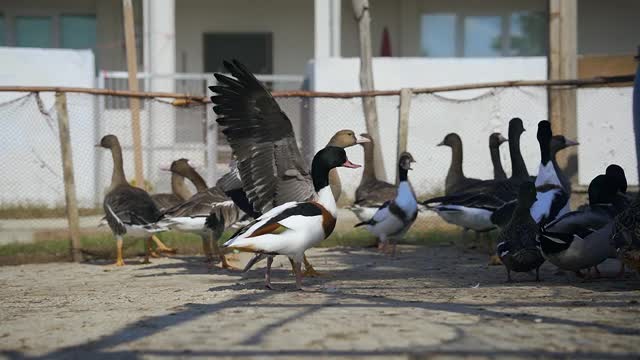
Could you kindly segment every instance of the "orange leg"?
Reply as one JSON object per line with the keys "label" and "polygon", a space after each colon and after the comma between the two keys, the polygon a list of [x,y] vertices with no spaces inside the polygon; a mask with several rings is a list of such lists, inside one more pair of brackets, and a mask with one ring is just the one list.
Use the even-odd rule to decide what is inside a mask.
{"label": "orange leg", "polygon": [[123,266],[126,264],[125,263],[123,259],[123,240],[122,236],[117,236],[117,259],[115,264],[113,265],[118,266]]}

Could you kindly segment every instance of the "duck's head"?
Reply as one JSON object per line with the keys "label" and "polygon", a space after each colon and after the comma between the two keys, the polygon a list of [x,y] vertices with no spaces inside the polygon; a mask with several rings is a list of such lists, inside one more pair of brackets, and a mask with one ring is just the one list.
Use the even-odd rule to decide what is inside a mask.
{"label": "duck's head", "polygon": [[527,181],[520,185],[518,195],[518,205],[528,209],[535,203],[537,194],[536,188],[533,182]]}
{"label": "duck's head", "polygon": [[597,175],[591,182],[588,188],[589,202],[590,205],[599,204],[608,204],[613,202],[616,194],[618,190],[617,180],[612,176],[604,174],[606,175]]}
{"label": "duck's head", "polygon": [[399,158],[399,160],[398,164],[401,169],[406,170],[413,170],[411,167],[411,163],[415,163],[416,162],[413,157],[409,152],[402,152]]}
{"label": "duck's head", "polygon": [[550,143],[550,142],[552,138],[552,133],[551,126],[550,122],[546,120],[541,120],[538,124],[537,138],[539,142],[546,142]]}
{"label": "duck's head", "polygon": [[97,147],[102,147],[108,149],[119,146],[119,142],[118,138],[114,135],[110,134],[105,136],[101,139],[100,143],[95,145]]}
{"label": "duck's head", "polygon": [[462,143],[459,135],[455,133],[450,133],[445,136],[445,137],[442,142],[441,142],[436,146],[446,146],[453,147]]}
{"label": "duck's head", "polygon": [[317,152],[313,159],[312,164],[311,171],[314,187],[317,192],[329,185],[328,176],[330,170],[337,167],[356,168],[362,167],[361,165],[355,164],[350,161],[349,160],[344,149],[336,146],[326,146],[325,148]]}
{"label": "duck's head", "polygon": [[551,152],[554,154],[561,150],[565,149],[570,147],[579,145],[579,142],[568,139],[565,136],[561,135],[554,135],[551,139]]}
{"label": "duck's head", "polygon": [[358,144],[366,143],[371,141],[371,136],[357,138],[354,131],[346,129],[336,132],[330,140],[327,146],[332,146],[336,147],[345,148]]}
{"label": "duck's head", "polygon": [[611,177],[617,185],[617,190],[623,193],[626,193],[628,184],[627,185],[627,180],[625,174],[624,169],[618,165],[612,164],[607,167],[606,171],[606,175]]}
{"label": "duck's head", "polygon": [[492,148],[497,148],[503,143],[508,141],[508,139],[506,138],[500,133],[495,132],[490,135],[489,140],[489,146]]}
{"label": "duck's head", "polygon": [[509,138],[516,138],[520,136],[524,131],[525,133],[525,129],[523,125],[523,121],[519,118],[515,117],[517,118],[513,118],[509,121],[508,134]]}

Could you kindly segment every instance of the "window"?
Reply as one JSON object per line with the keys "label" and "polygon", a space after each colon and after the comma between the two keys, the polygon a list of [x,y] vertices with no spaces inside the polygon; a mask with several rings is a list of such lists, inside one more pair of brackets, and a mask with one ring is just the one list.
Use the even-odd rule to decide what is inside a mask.
{"label": "window", "polygon": [[496,57],[501,55],[501,28],[502,18],[499,16],[466,16],[464,19],[464,57]]}
{"label": "window", "polygon": [[62,15],[60,19],[61,31],[61,48],[78,49],[91,49],[95,47],[96,43],[96,17],[92,15]]}
{"label": "window", "polygon": [[0,14],[0,46],[6,46],[6,40],[5,23],[4,16]]}
{"label": "window", "polygon": [[454,13],[438,13],[422,14],[421,19],[421,52],[423,56],[434,57],[489,57],[512,56],[541,56],[546,54],[547,24],[546,14],[542,12],[519,11],[492,14]]}
{"label": "window", "polygon": [[421,32],[423,35],[421,41],[421,51],[423,56],[436,57],[452,57],[456,56],[455,42],[456,36],[456,14],[428,14],[422,16],[421,27]]}
{"label": "window", "polygon": [[31,47],[48,48],[52,47],[52,18],[43,16],[39,17],[33,16],[20,16],[16,18],[16,46],[23,47]]}

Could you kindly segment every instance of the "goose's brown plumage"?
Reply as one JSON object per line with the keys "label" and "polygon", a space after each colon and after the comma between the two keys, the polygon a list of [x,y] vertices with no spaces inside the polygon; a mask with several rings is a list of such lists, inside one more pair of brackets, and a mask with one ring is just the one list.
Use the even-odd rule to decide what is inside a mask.
{"label": "goose's brown plumage", "polygon": [[455,133],[448,133],[442,142],[437,145],[440,146],[447,146],[451,148],[452,153],[451,162],[445,181],[445,195],[452,194],[461,191],[463,191],[471,186],[476,185],[482,182],[480,179],[468,178],[464,175],[463,168],[463,147],[461,138]]}
{"label": "goose's brown plumage", "polygon": [[493,167],[494,177],[495,180],[503,180],[508,179],[502,165],[500,157],[500,145],[508,140],[499,133],[492,133],[489,138],[489,142],[490,154]]}
{"label": "goose's brown plumage", "polygon": [[122,255],[123,237],[127,232],[127,226],[139,226],[143,232],[145,227],[149,227],[149,236],[145,248],[145,262],[148,262],[151,237],[151,226],[161,219],[162,215],[147,192],[139,188],[131,186],[127,181],[124,173],[122,151],[118,138],[114,135],[106,135],[101,140],[100,144],[96,145],[111,150],[113,161],[113,168],[111,184],[103,202],[103,206],[105,213],[105,217],[109,226],[117,240],[117,258],[116,265],[121,266],[125,264]]}
{"label": "goose's brown plumage", "polygon": [[185,182],[185,177],[181,175],[171,171],[171,185],[172,193],[160,193],[151,195],[152,199],[158,208],[162,211],[177,205],[189,199],[192,195],[187,186]]}

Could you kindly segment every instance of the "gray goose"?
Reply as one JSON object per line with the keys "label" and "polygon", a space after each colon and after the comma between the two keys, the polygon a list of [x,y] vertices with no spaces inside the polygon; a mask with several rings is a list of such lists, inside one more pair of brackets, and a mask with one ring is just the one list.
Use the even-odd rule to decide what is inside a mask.
{"label": "gray goose", "polygon": [[493,167],[494,176],[494,180],[503,180],[508,179],[502,165],[500,157],[500,148],[499,150],[501,144],[508,141],[502,134],[498,133],[492,133],[489,138],[489,146],[491,159]]}
{"label": "gray goose", "polygon": [[113,170],[111,184],[107,193],[104,198],[103,205],[106,220],[117,242],[117,259],[115,265],[120,266],[125,265],[122,254],[123,238],[126,234],[139,237],[146,237],[144,264],[149,262],[150,247],[152,239],[158,243],[159,248],[167,248],[153,234],[157,232],[166,230],[156,224],[163,216],[147,192],[139,188],[131,186],[126,179],[124,172],[121,146],[116,135],[105,135],[96,147],[102,147],[111,150],[113,161]]}
{"label": "gray goose", "polygon": [[397,186],[378,179],[375,172],[375,168],[373,163],[374,151],[374,144],[369,134],[360,134],[361,137],[371,141],[361,144],[364,151],[364,168],[362,177],[360,183],[355,192],[355,200],[353,206],[350,208],[359,219],[361,221],[369,221],[378,210],[385,202],[395,199],[397,192]]}
{"label": "gray goose", "polygon": [[[242,215],[241,211],[225,193],[216,187],[208,188],[205,181],[189,163],[188,159],[180,159],[173,162],[170,169],[172,173],[176,173],[191,180],[195,186],[197,192],[185,202],[166,210],[164,214],[165,218],[160,224],[172,230],[194,233],[202,238],[203,249],[208,263],[213,260],[212,248],[219,257],[223,268],[232,268],[219,248],[217,242],[223,231],[235,223]],[[216,223],[211,223],[210,216]]]}
{"label": "gray goose", "polygon": [[[224,61],[223,65],[231,77],[218,73],[214,74],[219,85],[208,87],[214,94],[211,98],[214,111],[218,116],[216,121],[221,126],[235,157],[244,195],[248,203],[252,205],[255,212],[263,214],[273,208],[291,201],[304,201],[315,200],[317,196],[310,174],[310,170],[299,149],[291,122],[267,89],[244,65],[236,60],[230,62]],[[318,274],[305,257],[305,275],[312,276]],[[359,143],[352,131],[348,130],[352,141],[342,144],[343,149]]]}
{"label": "gray goose", "polygon": [[451,148],[452,154],[451,162],[445,181],[445,195],[449,195],[458,192],[463,191],[471,186],[482,183],[482,180],[473,178],[468,178],[464,175],[463,168],[463,150],[462,141],[458,134],[454,133],[450,133],[445,136],[442,142],[436,146],[447,146]]}
{"label": "gray goose", "polygon": [[[162,166],[161,170],[171,172],[171,185],[172,193],[160,193],[151,195],[152,199],[158,208],[162,211],[177,205],[189,199],[193,195],[186,185],[184,176],[170,171],[170,166],[166,167]],[[175,161],[171,164],[175,163]]]}

